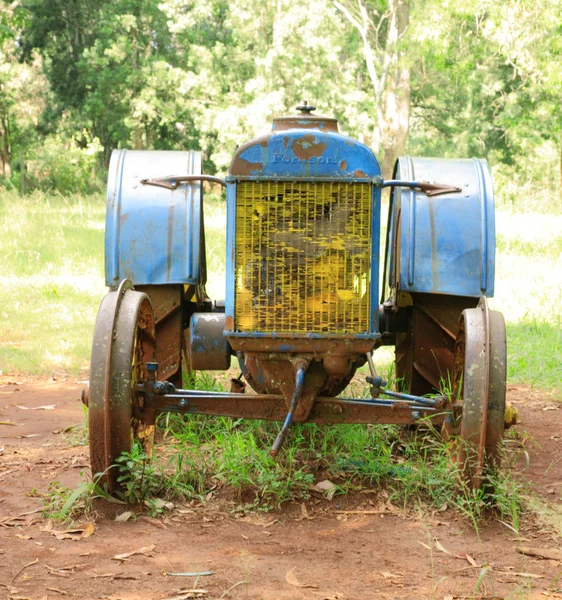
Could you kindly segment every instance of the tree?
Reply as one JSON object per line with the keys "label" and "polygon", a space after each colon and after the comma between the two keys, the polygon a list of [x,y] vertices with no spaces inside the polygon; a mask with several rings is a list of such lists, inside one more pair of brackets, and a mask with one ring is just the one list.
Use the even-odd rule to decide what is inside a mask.
{"label": "tree", "polygon": [[335,0],[334,5],[357,31],[361,37],[363,55],[372,89],[377,119],[372,145],[376,153],[383,152],[382,171],[384,176],[390,178],[394,164],[398,156],[405,153],[409,129],[410,109],[410,69],[408,60],[406,39],[410,16],[409,0],[390,0],[386,3],[379,3],[369,7],[364,0],[359,0],[355,3]]}

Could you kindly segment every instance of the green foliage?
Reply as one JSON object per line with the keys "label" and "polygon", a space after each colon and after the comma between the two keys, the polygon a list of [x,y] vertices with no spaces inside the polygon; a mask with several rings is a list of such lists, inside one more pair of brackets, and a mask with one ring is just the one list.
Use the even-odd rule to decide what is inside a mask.
{"label": "green foliage", "polygon": [[123,453],[116,461],[120,474],[117,479],[121,487],[121,492],[125,500],[130,503],[135,503],[152,497],[160,491],[160,484],[157,469],[151,461],[151,457],[146,454],[142,445],[138,443],[134,443],[129,453]]}
{"label": "green foliage", "polygon": [[31,0],[23,5],[15,4],[0,10],[0,90],[0,158],[8,181],[19,187],[19,149],[24,150],[26,161],[43,161],[42,177],[30,183],[68,193],[82,191],[90,184],[91,150],[99,144],[98,158],[106,165],[113,147],[157,149],[202,149],[205,172],[226,171],[234,146],[267,129],[273,116],[286,112],[305,97],[340,119],[342,130],[377,149],[389,144],[380,138],[380,122],[393,120],[382,108],[392,106],[392,97],[379,100],[360,30],[345,15],[365,25],[365,37],[376,59],[371,65],[385,94],[391,94],[389,64],[409,73],[405,92],[410,98],[408,154],[487,157],[494,166],[499,200],[506,205],[561,205],[560,182],[561,123],[559,107],[562,90],[559,62],[561,54],[561,1],[459,2],[410,2],[407,28],[397,43],[398,55],[388,36],[396,1],[326,2],[310,0],[305,11],[295,11],[292,2],[201,0],[106,0],[96,3],[80,0],[69,6],[61,0]]}
{"label": "green foliage", "polygon": [[66,195],[91,193],[99,185],[95,178],[95,169],[98,164],[98,156],[102,148],[97,140],[87,141],[87,132],[84,132],[84,147],[79,147],[76,141],[72,139],[65,141],[58,135],[51,135],[46,137],[43,143],[36,153],[32,164],[34,168],[32,176],[38,187],[61,191]]}

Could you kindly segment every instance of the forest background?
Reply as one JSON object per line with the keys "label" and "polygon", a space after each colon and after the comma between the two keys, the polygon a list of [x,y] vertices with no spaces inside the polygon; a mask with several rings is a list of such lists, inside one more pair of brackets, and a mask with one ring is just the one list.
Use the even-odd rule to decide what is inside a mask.
{"label": "forest background", "polygon": [[201,149],[204,154],[204,172],[224,174],[236,145],[267,129],[273,116],[291,112],[305,98],[321,112],[339,118],[341,130],[371,146],[382,161],[384,174],[389,177],[395,157],[401,154],[452,157],[487,157],[493,169],[498,203],[520,209],[561,212],[562,146],[562,1],[552,0],[312,0],[302,4],[282,0],[28,0],[8,2],[0,3],[0,185],[20,190],[23,170],[25,192],[37,188],[69,195],[102,190],[112,148],[161,149]]}

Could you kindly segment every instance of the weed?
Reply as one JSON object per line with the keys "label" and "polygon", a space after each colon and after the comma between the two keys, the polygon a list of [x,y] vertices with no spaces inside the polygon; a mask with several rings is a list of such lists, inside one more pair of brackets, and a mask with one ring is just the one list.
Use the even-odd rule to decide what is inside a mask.
{"label": "weed", "polygon": [[[42,495],[44,508],[42,514],[44,517],[61,521],[66,521],[75,519],[85,514],[91,513],[93,501],[100,498],[113,503],[120,503],[118,499],[113,498],[99,485],[97,480],[87,478],[72,489],[57,481],[54,481],[49,484],[47,493]],[[84,478],[84,473],[81,472],[81,477]]]}

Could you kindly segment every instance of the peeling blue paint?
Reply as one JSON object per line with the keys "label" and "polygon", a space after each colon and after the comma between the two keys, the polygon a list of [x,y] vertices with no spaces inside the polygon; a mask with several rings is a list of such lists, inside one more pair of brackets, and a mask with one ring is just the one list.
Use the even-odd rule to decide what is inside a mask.
{"label": "peeling blue paint", "polygon": [[[463,191],[433,197],[405,188],[396,188],[391,196],[393,204],[389,226],[394,242],[390,239],[386,249],[390,286],[395,282],[401,291],[480,297],[483,293],[491,298],[494,292],[495,258],[495,236],[494,199],[491,175],[487,161],[478,159],[445,159],[400,157],[396,174],[397,178],[432,181],[458,186]],[[400,250],[400,261],[396,260],[395,252],[398,246]],[[399,265],[400,272],[395,272]],[[398,214],[401,220],[399,227]]]}

